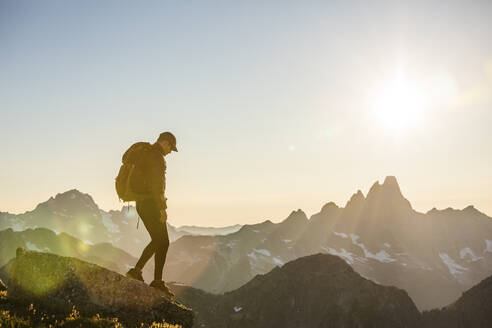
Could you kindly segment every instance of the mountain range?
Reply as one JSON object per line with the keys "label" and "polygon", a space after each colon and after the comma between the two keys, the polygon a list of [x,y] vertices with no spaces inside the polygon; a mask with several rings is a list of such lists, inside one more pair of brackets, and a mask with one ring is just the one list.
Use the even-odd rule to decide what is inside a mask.
{"label": "mountain range", "polygon": [[362,276],[384,285],[392,285],[406,290],[421,310],[445,306],[458,298],[463,292],[492,274],[492,219],[471,206],[458,210],[449,208],[444,210],[433,209],[424,214],[413,209],[410,203],[402,194],[396,178],[389,176],[381,183],[375,182],[366,196],[358,190],[342,208],[331,202],[324,205],[319,212],[308,218],[302,210],[293,210],[286,219],[279,223],[273,223],[269,220],[253,225],[245,225],[237,232],[223,236],[183,236],[171,244],[164,274],[171,280],[176,280],[213,293],[219,293],[233,290],[241,286],[258,274],[265,274],[274,268],[297,258],[321,252],[340,256]]}
{"label": "mountain range", "polygon": [[[443,307],[458,299],[462,293],[492,274],[492,219],[472,206],[459,210],[449,208],[443,210],[433,209],[424,214],[415,210],[403,195],[395,177],[389,176],[381,183],[375,182],[366,195],[357,190],[343,208],[330,201],[321,207],[320,212],[309,217],[300,209],[292,211],[283,222],[275,223],[268,220],[257,224],[227,227],[214,233],[208,228],[181,229],[170,226],[169,232],[173,241],[169,249],[164,273],[167,280],[174,280],[211,293],[221,293],[234,290],[244,285],[258,274],[262,275],[295,259],[319,253],[325,253],[339,256],[360,275],[382,285],[390,285],[406,290],[420,310]],[[137,230],[134,225],[137,220],[134,206],[117,211],[105,212],[99,209],[90,196],[79,192],[74,189],[58,195],[37,206],[35,210],[21,214],[0,213],[0,229],[22,230],[28,227],[45,227],[58,232],[65,231],[84,241],[89,247],[93,243],[108,242],[137,258],[148,239],[147,233],[142,226]],[[125,269],[120,266],[119,272]]]}
{"label": "mountain range", "polygon": [[[143,248],[151,240],[142,222],[139,222],[135,206],[122,206],[121,210],[111,210],[107,212],[99,208],[91,196],[76,189],[72,189],[58,194],[39,204],[33,210],[20,214],[13,214],[0,211],[0,230],[10,228],[14,231],[22,231],[29,228],[34,229],[40,227],[49,229],[57,233],[65,232],[91,245],[108,242],[124,250],[135,257],[139,257]],[[203,227],[189,226],[175,227],[168,222],[168,234],[171,242],[184,235],[221,235],[237,231],[242,226],[238,224],[226,227]]]}

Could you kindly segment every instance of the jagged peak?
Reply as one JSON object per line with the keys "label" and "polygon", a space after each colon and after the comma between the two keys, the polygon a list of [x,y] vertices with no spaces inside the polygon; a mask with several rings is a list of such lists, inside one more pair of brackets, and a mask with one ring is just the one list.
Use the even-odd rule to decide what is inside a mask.
{"label": "jagged peak", "polygon": [[95,203],[91,195],[87,193],[84,193],[75,188],[71,189],[61,193],[57,193],[54,199],[56,200],[59,199],[64,199],[68,198],[72,199],[81,198],[94,204],[96,204]]}
{"label": "jagged peak", "polygon": [[396,211],[401,214],[404,212],[408,214],[413,209],[409,201],[403,196],[396,177],[392,176],[387,176],[381,185],[377,180],[370,189],[366,198],[368,207],[380,213],[384,212],[384,215],[394,215]]}
{"label": "jagged peak", "polygon": [[351,200],[355,200],[360,199],[364,200],[365,198],[365,197],[361,190],[359,189],[358,191],[351,196]]}
{"label": "jagged peak", "polygon": [[307,221],[308,220],[307,216],[304,211],[303,211],[300,209],[296,210],[293,210],[290,214],[285,220],[285,221],[295,219],[299,219]]}
{"label": "jagged peak", "polygon": [[99,210],[97,205],[89,194],[80,192],[80,191],[74,188],[64,192],[55,194],[55,197],[51,196],[47,201],[40,203],[36,206],[35,210],[39,208],[47,208],[57,207],[61,204],[69,204],[79,203],[93,210]]}
{"label": "jagged peak", "polygon": [[339,205],[338,207],[334,202],[330,201],[331,202],[326,203],[321,209],[320,213],[324,213],[328,212],[332,210],[336,210],[339,209]]}
{"label": "jagged peak", "polygon": [[438,212],[439,210],[435,207],[432,208],[432,209],[426,212],[426,214],[433,214]]}
{"label": "jagged peak", "polygon": [[442,209],[441,210],[435,207],[434,207],[429,211],[428,210],[427,214],[442,214],[440,213],[449,214],[454,212],[458,212],[459,210],[454,209],[451,207],[449,207]]}
{"label": "jagged peak", "polygon": [[395,176],[387,176],[382,184],[380,184],[378,180],[372,185],[367,195],[367,199],[369,199],[373,197],[381,192],[389,193],[393,193],[395,194],[403,197],[402,193],[397,180]]}
{"label": "jagged peak", "polygon": [[382,185],[378,182],[380,181],[376,181],[371,187],[369,190],[369,192],[367,194],[367,198],[369,198],[375,194],[380,190],[381,186]]}
{"label": "jagged peak", "polygon": [[355,193],[353,194],[347,203],[345,207],[349,207],[355,205],[355,204],[359,204],[364,202],[366,198],[365,197],[361,191],[360,189]]}
{"label": "jagged peak", "polygon": [[436,215],[451,215],[459,213],[464,213],[470,215],[486,215],[474,207],[474,205],[468,205],[468,206],[462,209],[462,210],[451,208],[453,207],[448,207],[444,209],[440,210],[435,207],[434,207],[425,214]]}
{"label": "jagged peak", "polygon": [[468,206],[462,210],[464,212],[468,214],[483,214],[481,215],[485,214],[479,211],[479,210],[474,207],[474,205],[470,205]]}
{"label": "jagged peak", "polygon": [[383,185],[390,185],[388,184],[398,185],[398,184],[397,180],[395,176],[386,176],[385,181],[384,179]]}

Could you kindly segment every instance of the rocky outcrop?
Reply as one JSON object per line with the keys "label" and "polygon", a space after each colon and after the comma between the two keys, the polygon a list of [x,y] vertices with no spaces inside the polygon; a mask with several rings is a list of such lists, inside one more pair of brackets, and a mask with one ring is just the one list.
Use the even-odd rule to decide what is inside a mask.
{"label": "rocky outcrop", "polygon": [[70,313],[74,305],[82,316],[90,316],[98,314],[110,317],[118,317],[122,323],[131,326],[141,323],[164,322],[181,325],[185,327],[191,327],[193,322],[193,312],[178,302],[173,302],[166,298],[165,294],[139,281],[133,280],[99,266],[70,257],[63,257],[48,253],[42,253],[19,248],[15,258],[10,265],[8,298],[13,301],[24,303],[33,303],[41,309],[54,313]]}
{"label": "rocky outcrop", "polygon": [[340,258],[325,254],[317,254],[298,259],[276,268],[267,274],[258,276],[237,290],[221,295],[215,295],[187,287],[176,285],[171,286],[181,301],[197,310],[196,327],[226,327],[230,328],[255,327],[306,327],[419,327],[421,316],[415,305],[404,290],[393,287],[379,285],[362,277]]}

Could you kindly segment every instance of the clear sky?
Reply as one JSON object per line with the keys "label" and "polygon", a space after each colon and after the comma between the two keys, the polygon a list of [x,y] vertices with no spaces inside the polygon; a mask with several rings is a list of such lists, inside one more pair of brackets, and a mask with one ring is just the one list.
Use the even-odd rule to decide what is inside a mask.
{"label": "clear sky", "polygon": [[448,207],[463,208],[470,204],[492,216],[492,1],[187,1],[0,1],[0,211],[23,213],[52,196],[73,188],[90,194],[103,210],[122,208],[113,186],[123,153],[134,141],[153,141],[166,129],[176,134],[179,152],[167,156],[168,215],[170,223],[214,226],[284,219],[293,209],[301,208],[309,215],[319,211],[325,202],[334,201],[341,207],[358,188],[366,194],[373,182],[395,174],[404,194],[418,211]]}

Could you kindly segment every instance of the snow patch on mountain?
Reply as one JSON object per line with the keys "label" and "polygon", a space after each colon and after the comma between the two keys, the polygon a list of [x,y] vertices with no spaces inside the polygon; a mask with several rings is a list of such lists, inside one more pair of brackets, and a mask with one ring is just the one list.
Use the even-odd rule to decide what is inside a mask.
{"label": "snow patch on mountain", "polygon": [[348,264],[352,264],[355,263],[355,254],[351,253],[347,251],[343,248],[339,251],[329,247],[324,247],[322,246],[320,247],[328,253],[332,255],[338,256],[345,260]]}
{"label": "snow patch on mountain", "polygon": [[280,265],[281,266],[285,264],[282,260],[276,257],[275,258],[274,256],[273,261],[276,265]]}
{"label": "snow patch on mountain", "polygon": [[17,232],[21,231],[26,230],[26,225],[24,221],[20,219],[18,219],[14,217],[9,217],[11,218],[8,218],[9,223],[9,227],[12,228],[13,231]]}
{"label": "snow patch on mountain", "polygon": [[235,307],[233,308],[235,312],[238,312],[242,310],[242,307],[237,306],[233,306]]}
{"label": "snow patch on mountain", "polygon": [[271,256],[271,254],[268,250],[264,249],[254,249],[254,251],[261,254],[265,256]]}
{"label": "snow patch on mountain", "polygon": [[41,249],[36,245],[35,244],[28,241],[27,240],[25,246],[30,250],[41,252],[51,252],[51,250],[50,249],[46,247],[42,249]]}
{"label": "snow patch on mountain", "polygon": [[348,235],[344,233],[333,231],[334,234],[343,238],[348,238]]}
{"label": "snow patch on mountain", "polygon": [[391,245],[388,243],[384,243],[383,245],[388,248],[391,248]]}
{"label": "snow patch on mountain", "polygon": [[444,264],[446,264],[450,273],[456,278],[465,273],[463,272],[468,270],[468,268],[466,268],[458,264],[446,253],[439,253],[439,255]]}
{"label": "snow patch on mountain", "polygon": [[492,240],[485,240],[486,246],[486,247],[484,251],[485,252],[492,252]]}
{"label": "snow patch on mountain", "polygon": [[368,252],[365,254],[367,258],[372,258],[377,260],[383,263],[388,263],[397,261],[397,260],[391,257],[386,251],[382,250],[375,254]]}
{"label": "snow patch on mountain", "polygon": [[256,255],[254,252],[251,252],[247,254],[248,256],[249,257],[255,260],[257,260],[257,256]]}
{"label": "snow patch on mountain", "polygon": [[102,218],[102,222],[103,224],[110,233],[120,233],[120,229],[119,228],[111,219],[111,218],[110,214],[103,212],[105,211],[100,211],[101,216]]}
{"label": "snow patch on mountain", "polygon": [[465,257],[468,257],[469,259],[468,261],[474,262],[485,258],[477,256],[473,253],[473,251],[468,247],[465,248],[463,248],[460,252],[460,257],[461,259],[465,259]]}
{"label": "snow patch on mountain", "polygon": [[353,244],[360,247],[363,251],[366,258],[371,258],[379,261],[383,263],[388,263],[397,261],[397,260],[391,257],[386,251],[382,250],[375,254],[370,252],[366,249],[365,245],[359,242],[358,243],[359,236],[354,234],[350,234],[351,239]]}
{"label": "snow patch on mountain", "polygon": [[285,243],[289,243],[293,241],[290,239],[283,239],[282,241]]}

